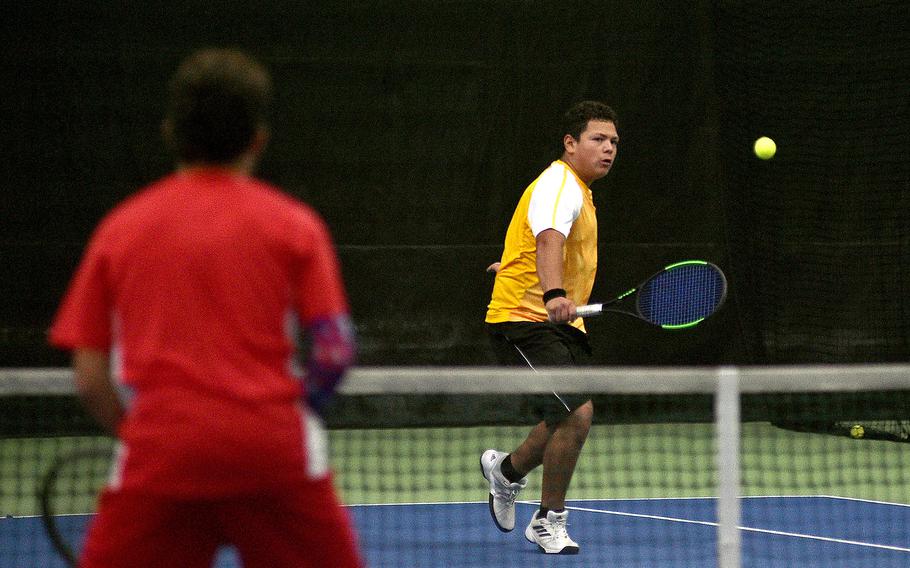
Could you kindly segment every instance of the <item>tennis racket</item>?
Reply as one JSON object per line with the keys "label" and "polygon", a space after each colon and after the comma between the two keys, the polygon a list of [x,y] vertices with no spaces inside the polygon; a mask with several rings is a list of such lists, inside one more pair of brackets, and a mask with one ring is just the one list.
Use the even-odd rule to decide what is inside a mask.
{"label": "tennis racket", "polygon": [[89,521],[95,510],[97,497],[108,478],[112,454],[109,448],[93,447],[77,449],[55,460],[42,479],[38,491],[42,522],[51,543],[58,554],[71,566],[77,566],[78,551],[81,547]]}
{"label": "tennis racket", "polygon": [[579,306],[576,311],[578,317],[596,316],[605,312],[614,312],[630,315],[662,328],[672,330],[689,328],[698,324],[722,307],[726,297],[727,283],[724,274],[715,264],[700,260],[688,260],[667,266],[647,279],[638,286],[625,292],[609,302]]}

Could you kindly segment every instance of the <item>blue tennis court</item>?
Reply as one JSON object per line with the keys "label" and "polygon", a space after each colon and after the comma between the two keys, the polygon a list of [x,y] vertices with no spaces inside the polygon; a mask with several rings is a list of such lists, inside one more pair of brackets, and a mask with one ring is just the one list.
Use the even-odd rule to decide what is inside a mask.
{"label": "blue tennis court", "polygon": [[[677,499],[588,500],[570,502],[571,535],[583,546],[579,556],[544,556],[523,538],[522,528],[536,507],[531,501],[517,504],[519,521],[514,533],[501,533],[490,523],[486,502],[377,505],[353,506],[349,509],[358,528],[362,549],[370,567],[488,567],[493,557],[499,566],[594,567],[608,559],[612,566],[668,568],[716,566],[715,498]],[[910,566],[910,506],[905,505],[821,496],[803,497],[753,497],[742,499],[743,567],[770,568],[851,566],[902,567]],[[6,565],[12,568],[63,567],[44,535],[39,517],[6,518],[0,521],[0,549],[9,551],[28,542],[31,551]],[[82,531],[88,517],[75,515],[60,520],[64,531]],[[215,566],[229,568],[240,565],[230,551],[223,551]]]}
{"label": "blue tennis court", "polygon": [[[571,536],[582,545],[580,556],[545,557],[523,538],[521,523],[513,533],[499,533],[489,521],[486,503],[398,505],[391,516],[387,506],[352,507],[371,566],[488,566],[488,558],[501,554],[501,566],[601,566],[606,557],[613,565],[662,568],[707,567],[716,565],[716,543],[715,498],[584,501],[571,501]],[[771,568],[777,567],[886,566],[910,566],[910,506],[820,496],[816,497],[767,497],[743,499],[743,566]],[[420,538],[412,539],[407,535],[382,534],[383,519],[400,515],[400,526],[413,525]],[[451,520],[452,533],[421,534],[420,526],[439,526],[439,515]],[[536,508],[530,503],[518,504],[518,517],[523,524]],[[850,519],[879,519],[872,527]],[[398,557],[386,557],[390,549],[398,552]]]}

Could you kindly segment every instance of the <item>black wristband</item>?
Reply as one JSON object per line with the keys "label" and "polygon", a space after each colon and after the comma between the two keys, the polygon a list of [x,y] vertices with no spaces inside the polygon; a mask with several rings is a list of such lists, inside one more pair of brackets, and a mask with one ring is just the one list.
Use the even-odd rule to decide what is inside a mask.
{"label": "black wristband", "polygon": [[567,296],[566,290],[559,288],[555,288],[547,291],[543,294],[543,300],[545,305],[551,300],[558,297],[562,297],[563,298]]}

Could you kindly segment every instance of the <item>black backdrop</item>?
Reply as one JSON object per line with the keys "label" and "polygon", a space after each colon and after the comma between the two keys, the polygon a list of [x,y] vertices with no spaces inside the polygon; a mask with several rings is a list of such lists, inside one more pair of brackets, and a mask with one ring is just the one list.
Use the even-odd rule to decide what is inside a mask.
{"label": "black backdrop", "polygon": [[[788,305],[786,289],[764,295],[765,277],[782,258],[772,242],[755,253],[755,228],[781,196],[778,192],[745,204],[740,197],[760,185],[801,194],[801,163],[788,162],[786,141],[776,159],[759,165],[749,152],[752,139],[787,121],[790,76],[778,76],[778,108],[762,115],[765,74],[736,71],[756,68],[747,58],[767,59],[759,30],[780,29],[785,36],[804,37],[792,22],[821,7],[793,10],[773,22],[768,10],[711,2],[447,2],[413,1],[214,3],[190,1],[177,6],[110,7],[108,2],[50,3],[4,9],[1,98],[4,159],[0,164],[2,223],[0,231],[0,365],[57,365],[66,358],[45,346],[44,333],[92,227],[115,203],[171,168],[158,134],[164,84],[182,57],[200,46],[237,46],[252,52],[272,70],[277,88],[272,141],[259,174],[315,206],[326,218],[337,242],[361,342],[362,364],[474,364],[490,362],[482,321],[492,281],[483,268],[499,257],[504,231],[521,191],[553,157],[556,118],[570,103],[589,98],[604,99],[619,111],[622,142],[614,172],[593,186],[599,218],[600,269],[594,297],[615,295],[667,263],[698,256],[727,267],[732,299],[721,313],[692,331],[669,333],[615,315],[591,321],[589,327],[600,364],[701,364],[905,358],[909,349],[906,323],[868,331],[890,337],[887,349],[816,349],[816,338],[831,330],[822,316],[798,332],[784,350],[772,347],[783,323],[767,316]],[[889,188],[898,204],[908,205],[906,100],[907,39],[901,34],[873,47],[896,56],[878,74],[903,76],[883,86],[894,120],[888,144],[903,144],[892,177],[874,182]],[[895,229],[881,238],[896,244],[881,280],[908,292],[906,211],[887,224]],[[907,12],[899,2],[863,3],[859,14],[841,13],[842,20],[863,30],[876,23],[875,34]],[[832,55],[821,43],[798,52],[806,59],[855,61],[859,55],[844,49]],[[824,139],[801,142],[824,168]],[[858,174],[847,182],[861,194],[871,182]],[[828,80],[824,73],[803,79],[810,90]],[[850,81],[838,87],[851,102]],[[764,226],[759,237],[776,238]]]}

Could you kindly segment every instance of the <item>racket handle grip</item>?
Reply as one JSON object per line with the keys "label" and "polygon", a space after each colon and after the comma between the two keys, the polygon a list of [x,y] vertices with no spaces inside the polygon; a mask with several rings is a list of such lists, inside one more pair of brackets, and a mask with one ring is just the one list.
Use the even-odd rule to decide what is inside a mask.
{"label": "racket handle grip", "polygon": [[603,304],[590,304],[588,305],[578,306],[576,309],[576,315],[581,318],[593,316],[598,315],[602,313]]}

